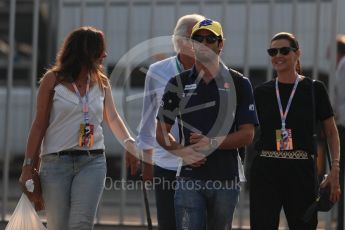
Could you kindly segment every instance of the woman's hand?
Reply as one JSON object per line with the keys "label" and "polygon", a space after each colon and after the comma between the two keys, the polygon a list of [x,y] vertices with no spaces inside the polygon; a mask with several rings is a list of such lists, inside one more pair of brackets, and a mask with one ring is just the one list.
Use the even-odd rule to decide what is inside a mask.
{"label": "woman's hand", "polygon": [[[28,166],[23,166],[21,175],[19,179],[19,182],[22,190],[26,195],[28,198],[34,205],[36,211],[39,211],[44,209],[44,199],[43,201],[41,186],[39,178],[38,171],[32,166],[26,165]],[[27,188],[26,183],[30,181],[31,180],[32,180],[33,186],[33,191],[28,191],[28,186]]]}
{"label": "woman's hand", "polygon": [[330,198],[328,199],[334,203],[338,202],[340,198],[341,192],[339,181],[339,167],[337,166],[333,166],[335,167],[332,167],[330,174],[323,180],[320,186],[322,188],[327,187],[325,186],[330,186]]}
{"label": "woman's hand", "polygon": [[27,181],[33,178],[33,174],[34,170],[33,166],[32,166],[26,165],[28,166],[23,166],[22,168],[22,172],[19,179],[19,182],[23,191],[27,190],[25,185],[26,181]]}

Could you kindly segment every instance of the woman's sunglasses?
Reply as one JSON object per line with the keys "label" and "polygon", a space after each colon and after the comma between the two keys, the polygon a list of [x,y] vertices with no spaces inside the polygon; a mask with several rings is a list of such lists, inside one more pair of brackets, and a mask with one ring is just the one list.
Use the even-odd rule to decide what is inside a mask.
{"label": "woman's sunglasses", "polygon": [[298,50],[296,48],[288,47],[283,47],[279,48],[271,48],[267,49],[268,54],[272,57],[277,55],[279,53],[283,55],[288,55],[290,51],[294,51]]}
{"label": "woman's sunglasses", "polygon": [[210,34],[206,36],[198,35],[193,35],[191,39],[200,43],[202,43],[205,39],[206,41],[206,43],[211,44],[212,44],[219,40],[220,39],[216,36],[212,34]]}

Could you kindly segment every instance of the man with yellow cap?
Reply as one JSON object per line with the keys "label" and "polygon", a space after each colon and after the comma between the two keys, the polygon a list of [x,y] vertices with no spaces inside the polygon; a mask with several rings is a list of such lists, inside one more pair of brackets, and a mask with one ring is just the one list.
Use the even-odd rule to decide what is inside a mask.
{"label": "man with yellow cap", "polygon": [[[176,171],[178,167],[179,158],[171,154],[156,143],[155,133],[156,127],[156,117],[158,110],[160,101],[167,83],[171,78],[183,71],[191,68],[194,62],[194,56],[191,43],[189,39],[193,26],[205,17],[197,14],[185,15],[179,18],[174,29],[172,39],[176,55],[154,63],[150,66],[145,79],[145,87],[143,101],[142,116],[137,140],[138,148],[143,151],[143,159],[144,159],[142,171],[143,179],[153,181],[155,186],[154,188],[157,212],[158,230],[176,230],[174,202],[174,197],[175,191],[171,184],[175,183],[176,175]],[[178,129],[177,124],[172,127],[171,134],[178,139]],[[132,156],[128,152],[127,155]]]}
{"label": "man with yellow cap", "polygon": [[[232,69],[228,69],[221,61],[220,54],[224,44],[224,36],[220,22],[209,19],[203,19],[193,27],[191,35],[195,58],[195,62],[192,69],[183,72],[171,79],[168,83],[161,101],[157,119],[156,137],[158,143],[172,154],[179,156],[182,160],[178,170],[175,198],[176,229],[202,230],[206,224],[208,229],[231,229],[234,210],[237,203],[240,189],[240,182],[242,174],[240,159],[238,155],[238,149],[252,142],[254,134],[254,126],[258,124],[254,103],[251,84],[248,79]],[[175,122],[177,117],[180,141],[178,143],[171,134],[171,128]]]}

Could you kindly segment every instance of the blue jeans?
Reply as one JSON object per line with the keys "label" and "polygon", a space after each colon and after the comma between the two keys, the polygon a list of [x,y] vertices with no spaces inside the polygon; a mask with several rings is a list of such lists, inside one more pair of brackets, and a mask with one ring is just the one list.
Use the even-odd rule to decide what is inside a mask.
{"label": "blue jeans", "polygon": [[240,189],[239,182],[235,181],[210,181],[198,180],[187,178],[178,178],[175,196],[175,206],[177,230],[203,230],[206,223],[207,229],[213,229],[232,230],[232,222],[234,210],[238,200]]}
{"label": "blue jeans", "polygon": [[60,156],[56,155],[49,155],[43,156],[41,161],[40,176],[46,212],[48,228],[50,230],[89,230],[93,229],[93,224],[99,202],[103,191],[106,172],[106,162],[104,154],[100,155],[71,156],[67,155]]}

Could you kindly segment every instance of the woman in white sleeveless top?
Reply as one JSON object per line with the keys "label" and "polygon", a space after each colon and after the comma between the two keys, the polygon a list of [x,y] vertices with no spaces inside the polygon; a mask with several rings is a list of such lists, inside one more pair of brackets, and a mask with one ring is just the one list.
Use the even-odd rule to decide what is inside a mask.
{"label": "woman in white sleeveless top", "polygon": [[[104,34],[100,31],[91,27],[81,27],[70,33],[65,40],[58,54],[54,66],[42,77],[38,91],[36,115],[29,134],[23,167],[20,181],[23,186],[31,177],[41,158],[40,177],[44,203],[46,211],[48,230],[75,229],[93,229],[93,222],[103,189],[106,172],[106,162],[104,152],[104,138],[101,123],[105,120],[113,133],[132,153],[137,152],[134,142],[115,108],[109,81],[103,70],[102,61],[106,56]],[[26,192],[33,201],[37,201],[39,197],[35,192],[33,196]]]}

